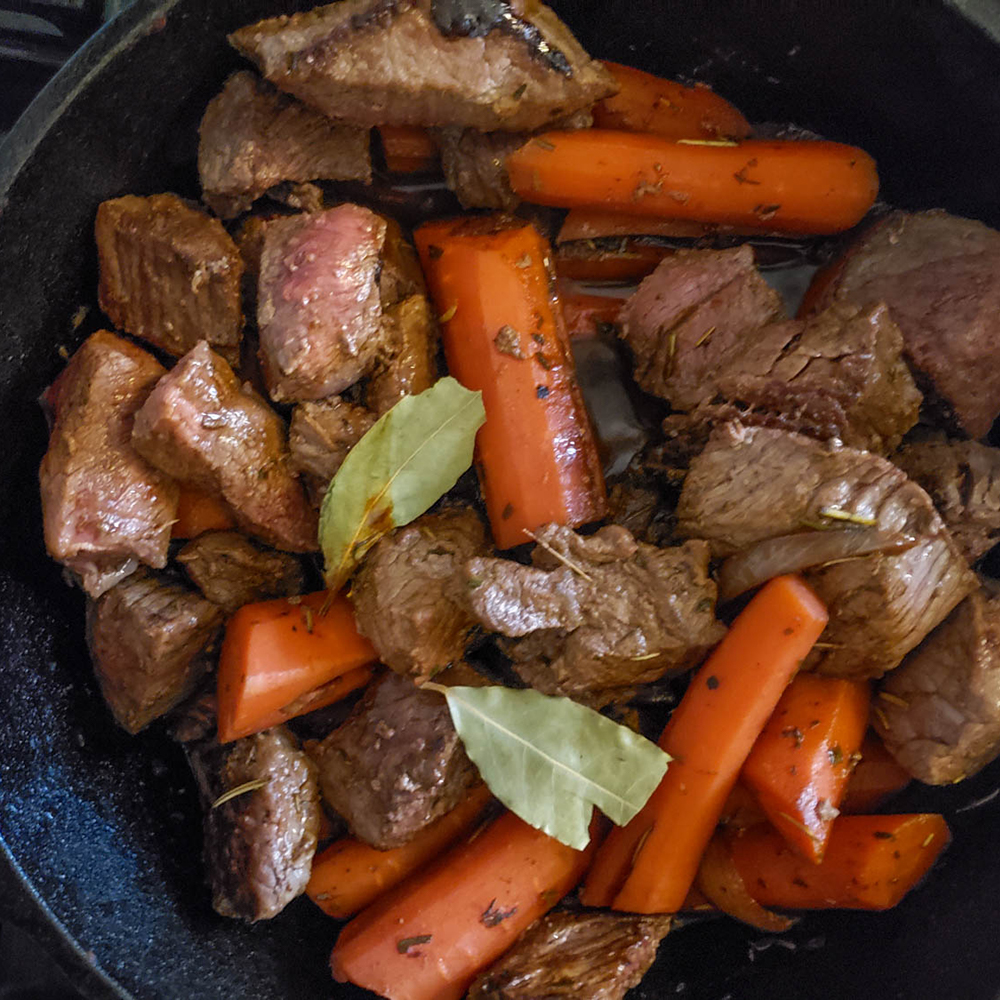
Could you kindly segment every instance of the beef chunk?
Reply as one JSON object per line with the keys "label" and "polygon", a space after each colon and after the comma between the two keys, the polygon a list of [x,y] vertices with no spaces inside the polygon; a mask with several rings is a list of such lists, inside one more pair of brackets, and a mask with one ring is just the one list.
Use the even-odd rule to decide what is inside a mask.
{"label": "beef chunk", "polygon": [[843,298],[862,304],[885,301],[902,332],[907,358],[927,399],[953,426],[976,438],[986,435],[1000,409],[1000,367],[995,363],[996,345],[1000,337],[1000,233],[978,222],[955,217],[938,210],[912,214],[895,212],[870,229],[849,252],[817,306],[822,309],[832,298]]}
{"label": "beef chunk", "polygon": [[672,510],[660,488],[651,480],[638,475],[629,474],[610,488],[608,496],[609,516],[614,523],[627,529],[639,541],[658,546],[666,545],[672,538]]}
{"label": "beef chunk", "polygon": [[[926,493],[886,459],[832,443],[825,445],[800,435],[769,428],[747,428],[731,423],[716,430],[704,452],[692,462],[677,509],[679,534],[709,540],[714,556],[726,556],[764,539],[793,533],[825,520],[822,511],[830,509],[870,521],[876,528],[913,537],[918,542],[900,554],[880,554],[837,562],[804,574],[830,611],[830,622],[823,635],[824,647],[814,650],[806,664],[827,674],[851,677],[879,676],[897,665],[977,584]],[[843,528],[842,522],[827,519],[826,523]]]}
{"label": "beef chunk", "polygon": [[230,76],[220,94],[209,103],[201,123],[198,162],[204,201],[222,218],[232,218],[250,208],[251,204],[271,187],[286,182],[304,183],[314,180],[358,180],[367,183],[372,179],[368,130],[335,123],[243,70]]}
{"label": "beef chunk", "polygon": [[668,400],[675,409],[690,410],[714,397],[712,378],[717,371],[743,357],[755,339],[758,328],[785,316],[780,295],[764,282],[754,265],[753,249],[746,245],[725,251],[680,251],[664,259],[624,306],[621,316],[622,334],[635,356],[635,378],[646,391]]}
{"label": "beef chunk", "polygon": [[95,598],[133,571],[140,561],[160,569],[166,565],[171,526],[176,516],[178,489],[175,483],[141,458],[131,445],[132,419],[165,369],[146,351],[104,330],[93,334],[76,353],[47,395],[55,416],[49,446],[39,471],[46,547],[51,555],[79,576],[84,589]]}
{"label": "beef chunk", "polygon": [[376,417],[366,409],[336,396],[319,402],[308,402],[297,405],[293,412],[289,436],[292,466],[304,475],[311,497],[318,504],[349,451],[373,425]]}
{"label": "beef chunk", "polygon": [[467,995],[470,1000],[622,1000],[627,990],[638,984],[655,959],[659,943],[668,933],[673,918],[669,916],[638,916],[614,913],[563,911],[551,912],[531,925],[508,952],[475,980]]}
{"label": "beef chunk", "polygon": [[236,532],[214,531],[202,534],[185,545],[177,557],[191,579],[208,599],[223,609],[226,614],[232,614],[246,604],[258,601],[302,594],[306,577],[300,560],[290,554],[267,549]]}
{"label": "beef chunk", "polygon": [[378,282],[381,251],[386,231],[384,222],[369,210],[356,205],[345,204],[324,212],[275,220],[267,223],[262,250],[258,305],[261,361],[271,397],[281,401],[316,400],[335,394],[353,384],[372,367],[381,345],[381,302]]}
{"label": "beef chunk", "polygon": [[467,563],[469,599],[477,619],[487,628],[513,640],[504,644],[520,676],[544,693],[564,695],[612,691],[653,680],[694,666],[721,637],[724,630],[714,616],[716,588],[708,573],[708,546],[698,542],[664,550],[636,542],[629,530],[613,524],[586,538],[564,527],[549,525],[539,533],[532,567],[497,558],[474,558]]}
{"label": "beef chunk", "polygon": [[203,339],[231,363],[237,362],[243,322],[240,291],[243,263],[236,246],[220,222],[169,193],[142,198],[131,195],[101,203],[94,226],[100,265],[99,304],[119,329],[144,339],[176,357],[184,354]]}
{"label": "beef chunk", "polygon": [[372,376],[367,393],[367,405],[378,415],[383,414],[405,396],[419,394],[432,386],[437,376],[436,353],[438,341],[438,329],[436,317],[426,296],[422,294],[415,294],[386,310],[383,317],[384,355]]}
{"label": "beef chunk", "polygon": [[485,530],[477,515],[469,509],[457,509],[424,516],[381,540],[367,556],[353,584],[352,597],[359,631],[373,643],[381,661],[396,671],[423,680],[462,658],[474,621],[468,605],[464,565],[470,559],[486,550]]}
{"label": "beef chunk", "polygon": [[154,466],[181,480],[223,497],[242,528],[277,548],[295,551],[316,550],[316,515],[306,500],[301,484],[290,472],[284,423],[249,386],[241,385],[229,365],[201,341],[160,380],[136,417],[131,439],[138,452]]}
{"label": "beef chunk", "polygon": [[[314,765],[285,728],[279,726],[220,747],[213,743],[187,745],[188,759],[197,780],[204,810],[204,857],[215,910],[223,916],[253,921],[272,918],[304,891],[309,879],[320,826],[321,809]],[[213,808],[213,804],[225,793],[259,780],[267,783],[254,787]]]}
{"label": "beef chunk", "polygon": [[440,130],[441,160],[447,185],[456,195],[463,208],[486,208],[495,210],[512,211],[521,203],[511,187],[505,165],[506,157],[524,143],[528,137],[527,133],[493,132],[485,133],[476,129],[451,128]]}
{"label": "beef chunk", "polygon": [[88,616],[88,646],[103,695],[120,726],[134,734],[187,698],[212,667],[211,655],[224,616],[217,607],[200,596],[166,579],[141,569],[90,605]]}
{"label": "beef chunk", "polygon": [[468,126],[484,130],[529,130],[541,128],[612,93],[616,88],[610,74],[589,56],[549,8],[533,3],[530,15],[520,15],[506,6],[498,23],[483,35],[450,38],[440,31],[431,14],[432,0],[344,0],[305,13],[275,18],[242,28],[229,37],[234,47],[257,64],[266,78],[331,117],[366,125]]}
{"label": "beef chunk", "polygon": [[1000,596],[985,589],[971,595],[885,680],[874,716],[876,727],[894,757],[919,780],[932,784],[948,784],[974,775],[1000,753]]}
{"label": "beef chunk", "polygon": [[972,441],[950,441],[935,439],[910,444],[896,452],[892,459],[913,480],[929,493],[957,544],[971,564],[976,561],[1000,541],[1000,450]]}
{"label": "beef chunk", "polygon": [[407,678],[389,671],[371,686],[344,724],[322,741],[306,747],[319,767],[321,789],[326,800],[347,822],[354,836],[383,851],[405,844],[436,819],[452,809],[479,780],[452,725],[446,702],[437,694],[420,690]]}

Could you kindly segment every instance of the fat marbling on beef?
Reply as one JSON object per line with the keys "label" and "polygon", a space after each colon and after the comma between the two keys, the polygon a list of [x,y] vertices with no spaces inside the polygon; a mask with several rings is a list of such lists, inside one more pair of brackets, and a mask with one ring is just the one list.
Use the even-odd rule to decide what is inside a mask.
{"label": "fat marbling on beef", "polygon": [[161,569],[166,565],[172,523],[176,518],[178,487],[171,479],[147,463],[133,448],[131,439],[134,417],[165,370],[147,351],[106,331],[98,331],[82,345],[46,396],[55,417],[49,445],[39,471],[45,540],[49,554],[79,576],[84,589],[95,599],[142,563]]}
{"label": "fat marbling on beef", "polygon": [[119,725],[134,734],[190,696],[212,667],[212,655],[223,619],[220,609],[197,594],[164,577],[140,569],[89,606],[87,628],[89,650],[102,692]]}
{"label": "fat marbling on beef", "polygon": [[336,123],[277,90],[248,71],[239,71],[230,76],[220,93],[208,104],[200,126],[198,164],[204,200],[221,218],[233,218],[249,208],[267,190],[284,182],[302,183],[317,180],[356,180],[368,183],[371,179],[368,129]]}
{"label": "fat marbling on beef", "polygon": [[663,549],[637,542],[627,529],[613,524],[586,538],[565,527],[550,525],[538,532],[533,567],[498,558],[473,558],[466,563],[468,595],[475,616],[485,628],[508,638],[503,647],[513,660],[515,669],[528,683],[547,694],[586,695],[592,700],[610,700],[619,691],[696,665],[725,632],[714,616],[716,588],[708,573],[709,547],[700,541]]}
{"label": "fat marbling on beef", "polygon": [[715,430],[705,450],[692,461],[677,508],[678,530],[682,536],[709,540],[714,557],[725,557],[763,540],[826,525],[843,528],[845,516],[882,531],[912,537],[917,542],[904,552],[837,561],[804,574],[830,612],[830,621],[822,637],[824,645],[814,650],[806,664],[826,674],[850,677],[877,677],[892,669],[978,585],[926,493],[885,458],[832,443],[823,444],[798,434],[770,428],[747,428],[733,422]]}
{"label": "fat marbling on beef", "polygon": [[478,772],[468,758],[453,725],[446,702],[439,694],[418,689],[410,679],[389,671],[371,685],[346,722],[323,740],[306,746],[318,768],[323,796],[333,809],[346,820],[354,836],[382,851],[401,846],[460,802],[479,779]]}
{"label": "fat marbling on beef", "polygon": [[148,462],[178,479],[222,497],[232,510],[240,527],[276,548],[294,551],[314,551],[317,547],[317,516],[306,500],[303,487],[290,470],[285,426],[277,414],[247,384],[242,386],[229,365],[202,340],[161,379],[136,416],[132,434],[133,446]]}
{"label": "fat marbling on beef", "polygon": [[160,194],[147,197],[129,195],[102,203],[98,209],[95,230],[100,269],[98,296],[101,308],[119,328],[176,356],[182,355],[204,339],[231,363],[237,362],[243,323],[241,300],[242,259],[233,240],[218,221],[172,194]]}
{"label": "fat marbling on beef", "polygon": [[471,34],[435,23],[433,0],[345,0],[307,12],[265,20],[234,32],[229,39],[236,49],[256,63],[266,78],[331,117],[366,125],[466,126],[486,130],[533,130],[545,126],[614,92],[617,86],[603,65],[591,59],[552,11],[540,3],[499,3],[496,20]]}

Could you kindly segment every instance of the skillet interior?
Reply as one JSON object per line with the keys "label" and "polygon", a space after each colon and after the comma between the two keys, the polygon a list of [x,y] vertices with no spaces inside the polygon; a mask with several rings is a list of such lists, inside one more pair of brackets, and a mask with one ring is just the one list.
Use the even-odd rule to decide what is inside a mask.
{"label": "skillet interior", "polygon": [[[197,806],[179,753],[158,733],[131,739],[115,731],[96,691],[82,647],[82,599],[64,586],[42,547],[35,469],[44,448],[44,425],[33,399],[60,367],[59,345],[73,349],[96,320],[92,218],[98,201],[128,192],[194,191],[195,127],[205,104],[236,60],[223,43],[224,31],[290,5],[272,0],[141,0],[58,77],[0,153],[0,406],[8,432],[0,507],[0,685],[0,846],[13,866],[3,898],[36,926],[93,997],[133,995],[154,1000],[331,996],[325,965],[333,928],[304,900],[274,923],[248,928],[214,917],[201,884]],[[686,4],[610,0],[600,3],[554,3],[592,53],[667,74],[692,75],[710,81],[755,119],[790,120],[870,149],[879,160],[886,198],[904,207],[941,206],[1000,225],[1000,191],[993,172],[1000,155],[1000,50],[949,6],[919,0],[772,2],[764,19],[755,3],[724,0]],[[953,816],[956,843],[925,885],[889,915],[811,915],[781,944],[754,951],[762,935],[720,922],[675,933],[636,997],[738,998],[995,997],[1000,989],[1000,866],[993,855],[1000,838],[1000,801]],[[920,794],[913,805],[951,811],[989,793],[1000,776],[996,766],[973,783]],[[71,319],[82,304],[91,316],[75,331]],[[338,988],[336,997],[362,996],[358,990]]]}

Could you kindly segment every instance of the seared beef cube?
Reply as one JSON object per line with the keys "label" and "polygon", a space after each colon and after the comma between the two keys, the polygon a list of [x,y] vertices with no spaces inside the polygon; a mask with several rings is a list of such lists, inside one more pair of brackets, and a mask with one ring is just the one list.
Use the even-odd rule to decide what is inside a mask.
{"label": "seared beef cube", "polygon": [[367,183],[372,179],[368,130],[336,123],[279,91],[249,72],[240,71],[229,77],[221,93],[209,103],[201,123],[198,162],[204,201],[222,218],[232,218],[250,208],[251,204],[271,187],[287,181],[302,183],[317,180],[358,180]]}
{"label": "seared beef cube", "polygon": [[184,354],[203,339],[231,363],[237,363],[243,321],[240,292],[243,263],[236,246],[220,222],[169,193],[142,198],[130,195],[102,203],[98,210],[95,231],[100,267],[99,304],[119,329],[146,340],[176,357]]}
{"label": "seared beef cube", "polygon": [[208,600],[217,605],[229,616],[241,607],[252,602],[302,594],[305,582],[303,567],[299,559],[287,553],[267,549],[236,532],[214,531],[203,533],[185,545],[177,557],[189,576]]}
{"label": "seared beef cube", "polygon": [[271,397],[280,401],[316,400],[336,394],[353,384],[372,367],[381,346],[381,306],[378,281],[381,251],[386,231],[384,222],[369,210],[349,203],[325,212],[273,220],[266,225],[261,261],[258,304],[261,361]]}
{"label": "seared beef cube", "polygon": [[610,487],[608,495],[609,517],[612,522],[625,528],[639,541],[658,546],[666,545],[670,540],[672,532],[672,512],[661,490],[653,482],[638,475],[628,475]]}
{"label": "seared beef cube", "polygon": [[39,471],[45,540],[50,555],[78,575],[86,592],[95,598],[133,571],[140,561],[160,569],[166,565],[171,526],[176,517],[179,488],[170,478],[148,464],[132,447],[131,439],[134,416],[165,369],[145,350],[104,330],[93,334],[75,354],[49,393],[56,416],[49,443]]}
{"label": "seared beef cube", "polygon": [[665,550],[637,542],[627,529],[614,524],[585,539],[566,527],[551,525],[539,532],[533,567],[498,558],[476,558],[467,563],[468,596],[474,613],[484,627],[514,640],[504,644],[520,676],[546,694],[569,695],[604,693],[659,679],[670,671],[681,671],[697,664],[725,632],[714,616],[716,588],[708,573],[709,546],[696,542]]}
{"label": "seared beef cube", "polygon": [[987,434],[1000,409],[1000,366],[996,362],[996,346],[1000,338],[1000,233],[979,222],[951,216],[939,210],[912,214],[895,212],[871,228],[848,253],[835,278],[816,305],[822,309],[833,297],[862,304],[885,302],[902,332],[907,358],[927,399],[952,425],[976,439]]}
{"label": "seared beef cube", "polygon": [[[285,727],[276,727],[220,747],[213,743],[190,744],[187,748],[189,762],[197,780],[204,811],[204,858],[215,910],[223,916],[255,921],[274,917],[304,891],[309,879],[320,827],[321,809],[314,765]],[[238,790],[239,794],[215,806],[222,795]]]}
{"label": "seared beef cube", "polygon": [[385,225],[385,233],[379,278],[380,297],[383,311],[411,296],[418,294],[426,295],[427,290],[422,268],[415,247],[407,240],[399,223],[389,216],[379,216]]}
{"label": "seared beef cube", "polygon": [[325,801],[347,822],[354,836],[382,851],[401,846],[456,805],[479,780],[478,773],[467,757],[452,723],[446,702],[440,695],[417,688],[410,679],[389,671],[371,686],[345,723],[323,740],[306,746],[319,768],[320,784]]}
{"label": "seared beef cube", "polygon": [[293,551],[314,551],[317,547],[317,516],[308,503],[300,483],[290,472],[285,427],[278,415],[247,385],[241,385],[229,365],[201,341],[160,380],[135,419],[132,439],[137,451],[153,465],[180,480],[221,496],[233,511],[240,527],[275,547]]}
{"label": "seared beef cube", "polygon": [[475,980],[466,996],[468,1000],[622,1000],[627,990],[638,984],[655,959],[659,943],[669,931],[673,918],[669,916],[638,916],[614,913],[562,911],[550,912],[530,926],[508,952]]}
{"label": "seared beef cube", "polygon": [[1000,753],[1000,595],[985,588],[964,600],[944,623],[887,678],[875,703],[874,722],[888,749],[913,776],[929,784],[948,784],[974,775]]}
{"label": "seared beef cube", "polygon": [[541,4],[531,4],[531,13],[518,14],[504,4],[497,23],[468,38],[444,33],[435,22],[431,0],[344,0],[308,12],[273,18],[243,28],[230,35],[231,45],[258,65],[265,78],[331,117],[364,125],[466,126],[485,130],[532,130],[541,128],[614,92],[617,86],[605,68],[589,57],[551,10]]}
{"label": "seared beef cube", "polygon": [[437,376],[436,354],[438,338],[437,320],[426,295],[415,294],[385,311],[383,319],[384,356],[372,376],[367,393],[367,405],[378,415],[383,414],[405,396],[419,394],[432,386]]}
{"label": "seared beef cube", "polygon": [[456,195],[463,208],[486,208],[495,210],[512,211],[521,203],[511,187],[505,165],[506,157],[529,139],[528,133],[493,132],[485,133],[476,129],[451,128],[443,129],[440,134],[441,162],[447,185]]}
{"label": "seared beef cube", "polygon": [[358,630],[372,642],[382,662],[398,672],[423,680],[462,658],[475,622],[468,603],[464,567],[467,561],[486,550],[486,538],[483,524],[473,510],[461,509],[426,515],[379,541],[365,559],[351,589]]}
{"label": "seared beef cube", "polygon": [[715,431],[704,452],[692,461],[677,508],[678,530],[683,536],[708,539],[717,558],[729,555],[765,539],[796,533],[823,524],[844,528],[844,516],[879,530],[916,539],[915,545],[897,554],[879,554],[835,562],[806,572],[805,577],[828,608],[831,618],[822,638],[824,645],[812,652],[806,664],[826,674],[849,677],[876,677],[893,668],[978,585],[926,493],[890,462],[872,454],[831,443],[825,445],[798,434],[767,428],[748,428],[729,423]]}
{"label": "seared beef cube", "polygon": [[635,378],[646,391],[668,400],[674,409],[691,410],[715,396],[712,378],[717,371],[745,355],[756,339],[756,331],[765,324],[785,318],[781,296],[763,280],[754,265],[753,249],[745,245],[737,249],[721,251],[681,251],[664,259],[624,306],[621,316],[622,334],[635,356]]}
{"label": "seared beef cube", "polygon": [[1000,541],[1000,450],[972,441],[948,441],[937,439],[908,444],[893,455],[893,461],[912,479],[928,492],[958,545],[970,563],[977,561]]}
{"label": "seared beef cube", "polygon": [[101,690],[118,723],[130,733],[135,733],[188,698],[211,668],[213,651],[223,619],[220,609],[202,597],[167,579],[141,570],[111,589],[88,608],[88,645]]}

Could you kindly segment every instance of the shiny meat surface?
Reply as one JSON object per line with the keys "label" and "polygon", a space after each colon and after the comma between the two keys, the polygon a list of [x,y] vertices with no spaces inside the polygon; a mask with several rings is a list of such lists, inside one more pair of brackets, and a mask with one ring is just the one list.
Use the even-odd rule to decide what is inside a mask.
{"label": "shiny meat surface", "polygon": [[441,162],[447,185],[456,194],[463,208],[486,208],[494,210],[513,211],[521,201],[510,186],[505,165],[506,156],[522,145],[529,137],[528,133],[484,132],[472,128],[464,129],[451,127],[442,129],[440,135]]}
{"label": "shiny meat surface", "polygon": [[366,402],[375,415],[382,415],[405,396],[418,394],[431,387],[437,377],[436,353],[439,333],[437,319],[425,294],[414,294],[384,311],[382,336],[384,343],[384,355],[372,375],[368,388]]}

